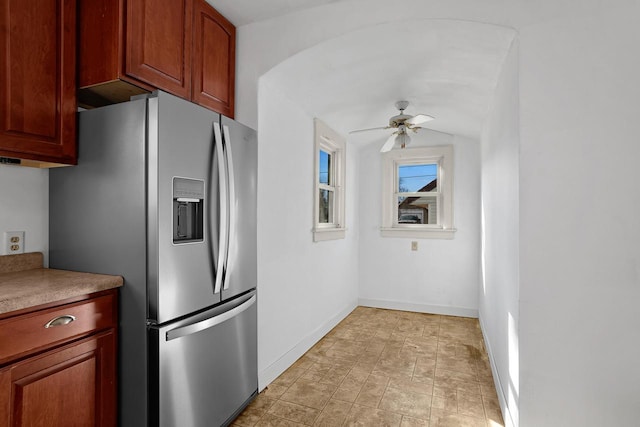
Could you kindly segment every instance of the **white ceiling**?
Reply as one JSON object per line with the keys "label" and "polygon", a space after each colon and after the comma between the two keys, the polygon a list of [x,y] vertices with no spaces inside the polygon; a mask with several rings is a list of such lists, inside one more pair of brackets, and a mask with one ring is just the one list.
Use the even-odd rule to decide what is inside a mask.
{"label": "white ceiling", "polygon": [[[513,39],[513,30],[497,26],[462,21],[440,20],[418,20],[385,24],[350,33],[327,41],[293,56],[267,73],[265,78],[312,115],[321,118],[342,134],[357,129],[386,126],[389,117],[398,113],[394,106],[395,100],[409,100],[410,105],[405,112],[410,115],[421,113],[433,115],[436,119],[424,126],[438,131],[475,138],[480,136],[503,61]],[[391,132],[387,130],[378,132],[380,139]]]}
{"label": "white ceiling", "polygon": [[[515,36],[515,32],[512,28],[461,20],[437,19],[417,19],[384,23],[347,33],[316,45],[292,56],[269,71],[262,78],[282,91],[311,115],[322,119],[339,132],[345,134],[351,130],[385,126],[390,116],[397,114],[394,103],[402,99],[410,101],[406,114],[429,114],[436,118],[425,126],[438,131],[466,136],[476,139],[480,137],[504,59]],[[293,13],[339,1],[344,5],[347,0],[208,0],[224,15],[238,26]],[[384,140],[390,130],[359,133],[350,137],[349,142],[363,143]]]}

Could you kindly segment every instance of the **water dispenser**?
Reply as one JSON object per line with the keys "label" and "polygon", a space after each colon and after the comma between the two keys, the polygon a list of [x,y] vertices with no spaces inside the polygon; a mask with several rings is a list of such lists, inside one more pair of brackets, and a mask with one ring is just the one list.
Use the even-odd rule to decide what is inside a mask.
{"label": "water dispenser", "polygon": [[199,242],[203,241],[203,232],[204,188],[204,181],[194,179],[174,177],[173,182],[173,243],[177,244]]}

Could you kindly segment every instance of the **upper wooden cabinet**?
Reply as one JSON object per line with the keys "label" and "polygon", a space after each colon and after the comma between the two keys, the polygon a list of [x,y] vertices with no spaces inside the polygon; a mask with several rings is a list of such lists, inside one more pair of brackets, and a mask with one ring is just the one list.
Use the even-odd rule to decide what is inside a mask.
{"label": "upper wooden cabinet", "polygon": [[0,56],[0,156],[27,160],[26,164],[37,166],[48,166],[52,164],[76,164],[76,0],[3,0],[0,7],[0,43],[3,47]]}
{"label": "upper wooden cabinet", "polygon": [[197,103],[219,112],[229,117],[233,117],[234,109],[235,67],[235,27],[225,18],[203,0],[195,0],[194,5],[193,34],[194,34],[192,71],[193,75],[192,84],[192,100]]}
{"label": "upper wooden cabinet", "polygon": [[127,0],[126,37],[126,60],[125,64],[126,74],[181,97],[188,98],[190,94],[191,62],[191,33],[192,1],[188,0]]}
{"label": "upper wooden cabinet", "polygon": [[233,118],[235,75],[235,27],[204,0],[80,0],[80,74],[80,105],[97,106],[128,100],[130,96],[157,88],[187,99],[224,114]]}

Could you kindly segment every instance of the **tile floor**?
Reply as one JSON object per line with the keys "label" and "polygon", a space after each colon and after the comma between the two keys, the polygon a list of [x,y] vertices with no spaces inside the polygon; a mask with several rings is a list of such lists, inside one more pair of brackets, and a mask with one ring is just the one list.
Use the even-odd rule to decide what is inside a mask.
{"label": "tile floor", "polygon": [[472,426],[493,427],[504,426],[488,360],[477,319],[358,307],[286,371],[270,384],[234,422],[233,426],[413,426]]}

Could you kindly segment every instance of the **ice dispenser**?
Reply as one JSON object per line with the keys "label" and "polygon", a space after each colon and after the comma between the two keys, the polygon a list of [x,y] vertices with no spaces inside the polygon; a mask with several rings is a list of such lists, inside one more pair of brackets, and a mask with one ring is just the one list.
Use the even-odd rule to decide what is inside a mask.
{"label": "ice dispenser", "polygon": [[174,177],[173,182],[173,243],[177,244],[199,242],[203,241],[203,221],[204,199],[204,181],[193,179]]}

